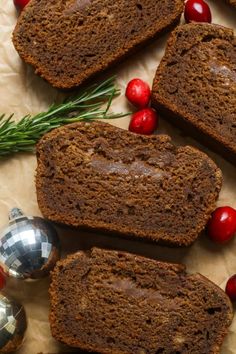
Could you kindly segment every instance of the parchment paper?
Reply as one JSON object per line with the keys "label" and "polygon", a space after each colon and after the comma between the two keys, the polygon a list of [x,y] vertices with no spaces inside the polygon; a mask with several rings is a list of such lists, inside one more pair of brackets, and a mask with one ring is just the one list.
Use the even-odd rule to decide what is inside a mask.
{"label": "parchment paper", "polygon": [[[64,254],[73,252],[82,248],[87,248],[94,245],[131,251],[158,259],[185,263],[189,272],[200,272],[224,289],[227,279],[236,272],[236,239],[224,246],[217,246],[208,240],[203,234],[190,249],[170,249],[147,244],[124,240],[107,236],[86,234],[59,229]],[[0,0],[0,113],[10,113],[14,112],[17,119],[28,113],[33,114],[46,109],[48,105],[55,101],[61,94],[35,75],[30,67],[22,63],[11,42],[11,34],[16,22],[17,16],[12,0]],[[7,284],[6,292],[25,304],[28,320],[28,328],[24,344],[18,354],[57,353],[62,350],[72,352],[73,350],[61,346],[51,337],[48,321],[48,292],[49,278],[40,281],[30,282],[11,280]],[[21,154],[0,162],[0,228],[8,223],[8,215],[9,209],[15,206],[22,208],[27,215],[40,215],[36,199],[34,180],[36,161],[34,154]],[[133,77],[139,77],[151,83],[157,66],[162,56],[167,36],[151,45],[113,69],[112,73],[118,76],[117,82],[123,93],[114,103],[112,107],[114,111],[125,111],[130,109],[124,97],[126,83]],[[223,172],[224,182],[218,203],[219,206],[228,205],[236,208],[236,168],[222,158],[208,150],[161,119],[159,132],[170,134],[176,144],[191,144],[205,151],[216,161]],[[236,11],[218,1],[209,1],[213,14],[213,22],[231,27],[236,28]],[[229,354],[236,353],[236,316],[222,349],[222,354]],[[124,128],[128,127],[129,117],[110,122]]]}

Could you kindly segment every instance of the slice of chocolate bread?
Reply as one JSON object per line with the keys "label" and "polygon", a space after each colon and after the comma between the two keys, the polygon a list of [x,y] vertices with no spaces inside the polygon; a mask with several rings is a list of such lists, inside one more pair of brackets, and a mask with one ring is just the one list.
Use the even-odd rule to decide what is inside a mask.
{"label": "slice of chocolate bread", "polygon": [[188,24],[179,27],[173,32],[168,42],[165,54],[157,70],[153,84],[152,103],[164,116],[175,124],[185,129],[227,159],[236,164],[236,112],[235,108],[236,102],[236,41],[232,30],[221,26],[209,24]]}
{"label": "slice of chocolate bread", "polygon": [[35,68],[35,72],[51,83],[54,87],[66,89],[77,86],[93,75],[102,71],[123,58],[139,46],[159,36],[165,31],[172,29],[179,21],[184,5],[184,0],[119,0],[115,1],[105,0],[31,0],[19,18],[13,36],[13,42],[21,58]]}
{"label": "slice of chocolate bread", "polygon": [[231,303],[226,294],[218,287],[206,278],[199,274],[187,275],[183,265],[165,263],[128,253],[98,249],[94,249],[90,252],[81,251],[59,262],[52,273],[52,281],[50,287],[50,299],[51,303],[50,322],[52,334],[57,340],[72,346],[91,351],[110,354],[162,354],[180,353],[203,354],[214,354],[218,353],[233,316]]}
{"label": "slice of chocolate bread", "polygon": [[43,137],[37,147],[37,157],[38,163],[36,181],[38,204],[44,217],[52,221],[78,227],[82,227],[130,236],[145,240],[149,240],[173,246],[186,246],[192,243],[203,229],[213,210],[221,187],[221,172],[209,157],[196,149],[188,146],[178,148],[171,144],[169,136],[160,135],[146,136],[134,134],[106,123],[98,122],[88,123],[82,122],[65,126],[54,130]]}

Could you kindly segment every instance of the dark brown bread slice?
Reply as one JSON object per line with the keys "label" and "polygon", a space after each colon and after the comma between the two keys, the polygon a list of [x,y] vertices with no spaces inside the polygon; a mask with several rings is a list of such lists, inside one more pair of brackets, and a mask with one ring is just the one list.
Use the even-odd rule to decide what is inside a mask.
{"label": "dark brown bread slice", "polygon": [[145,240],[150,240],[174,246],[186,246],[192,243],[203,229],[213,210],[221,187],[221,172],[211,159],[197,149],[187,146],[178,148],[173,145],[167,135],[156,136],[141,136],[105,123],[99,122],[87,123],[81,122],[56,129],[43,137],[37,147],[37,157],[38,163],[36,181],[38,204],[44,217],[53,221],[77,227],[82,227],[130,236]]}
{"label": "dark brown bread slice", "polygon": [[93,75],[102,71],[123,58],[137,47],[159,36],[163,32],[173,28],[179,21],[184,5],[184,0],[119,0],[115,1],[105,0],[32,0],[22,13],[13,34],[13,42],[17,51],[23,60],[34,66],[37,73],[56,87],[65,89],[77,86]]}
{"label": "dark brown bread slice", "polygon": [[187,275],[183,265],[160,262],[132,254],[122,252],[94,249],[90,252],[81,251],[59,262],[52,273],[52,281],[50,287],[50,299],[51,303],[50,322],[52,334],[56,339],[71,346],[106,354],[177,354],[214,354],[218,353],[233,316],[231,303],[225,293],[218,287],[200,274]]}
{"label": "dark brown bread slice", "polygon": [[235,164],[236,164],[236,112],[235,108],[236,102],[236,41],[232,30],[221,26],[208,24],[188,24],[179,27],[173,32],[168,42],[165,54],[157,70],[153,84],[152,103],[168,120],[168,118],[175,124],[185,129],[213,149]]}

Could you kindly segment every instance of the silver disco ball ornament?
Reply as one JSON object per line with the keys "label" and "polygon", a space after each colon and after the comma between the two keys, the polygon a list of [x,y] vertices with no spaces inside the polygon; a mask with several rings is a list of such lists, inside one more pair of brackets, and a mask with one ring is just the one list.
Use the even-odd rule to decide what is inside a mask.
{"label": "silver disco ball ornament", "polygon": [[24,338],[24,334],[27,326],[25,312],[23,306],[16,302],[8,298],[4,295],[0,293],[0,353],[7,353],[15,351],[20,347]]}
{"label": "silver disco ball ornament", "polygon": [[60,255],[59,246],[59,241],[56,230],[54,228],[51,224],[42,218],[36,217],[25,216],[19,208],[13,208],[9,215],[9,225],[0,235],[0,265],[6,274],[15,278],[28,279],[36,279],[46,276],[54,266]]}

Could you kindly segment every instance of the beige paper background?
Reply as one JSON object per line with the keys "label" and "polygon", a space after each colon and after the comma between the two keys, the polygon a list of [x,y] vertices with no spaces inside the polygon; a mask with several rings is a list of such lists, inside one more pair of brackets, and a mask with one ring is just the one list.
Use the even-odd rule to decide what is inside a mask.
{"label": "beige paper background", "polygon": [[[217,246],[208,240],[203,234],[191,248],[182,250],[176,250],[130,241],[126,241],[108,236],[83,234],[65,230],[59,230],[61,238],[63,253],[73,252],[81,248],[87,248],[94,245],[123,249],[164,260],[184,262],[190,272],[200,272],[224,289],[228,277],[236,272],[236,239],[223,247]],[[11,42],[11,34],[17,19],[17,15],[12,0],[0,0],[0,113],[10,113],[15,112],[16,119],[27,113],[33,114],[47,108],[60,94],[45,82],[34,75],[32,69],[21,62]],[[22,282],[9,280],[6,291],[24,304],[26,309],[28,320],[28,328],[24,344],[18,352],[20,354],[34,354],[41,351],[45,353],[58,353],[62,347],[51,338],[48,320],[48,297],[47,293],[49,280],[46,279],[34,282]],[[15,206],[22,208],[27,215],[40,215],[36,199],[34,180],[36,161],[35,156],[30,154],[26,155],[21,154],[0,162],[0,228],[7,224],[7,217],[9,209]],[[118,77],[117,82],[123,93],[114,103],[112,109],[118,111],[130,109],[127,104],[123,94],[128,80],[134,77],[140,77],[147,81],[151,84],[157,65],[162,57],[166,39],[165,37],[142,50],[131,58],[112,70]],[[176,144],[192,144],[206,151],[218,164],[223,171],[224,183],[217,205],[230,205],[236,208],[236,168],[217,155],[209,151],[162,120],[158,132],[170,134]],[[236,11],[216,0],[209,1],[213,14],[213,22],[231,27],[236,30]],[[229,354],[236,353],[236,316],[222,348],[222,354]],[[111,123],[127,129],[129,118],[125,118],[111,122]],[[66,351],[72,352],[72,350],[63,348]]]}

